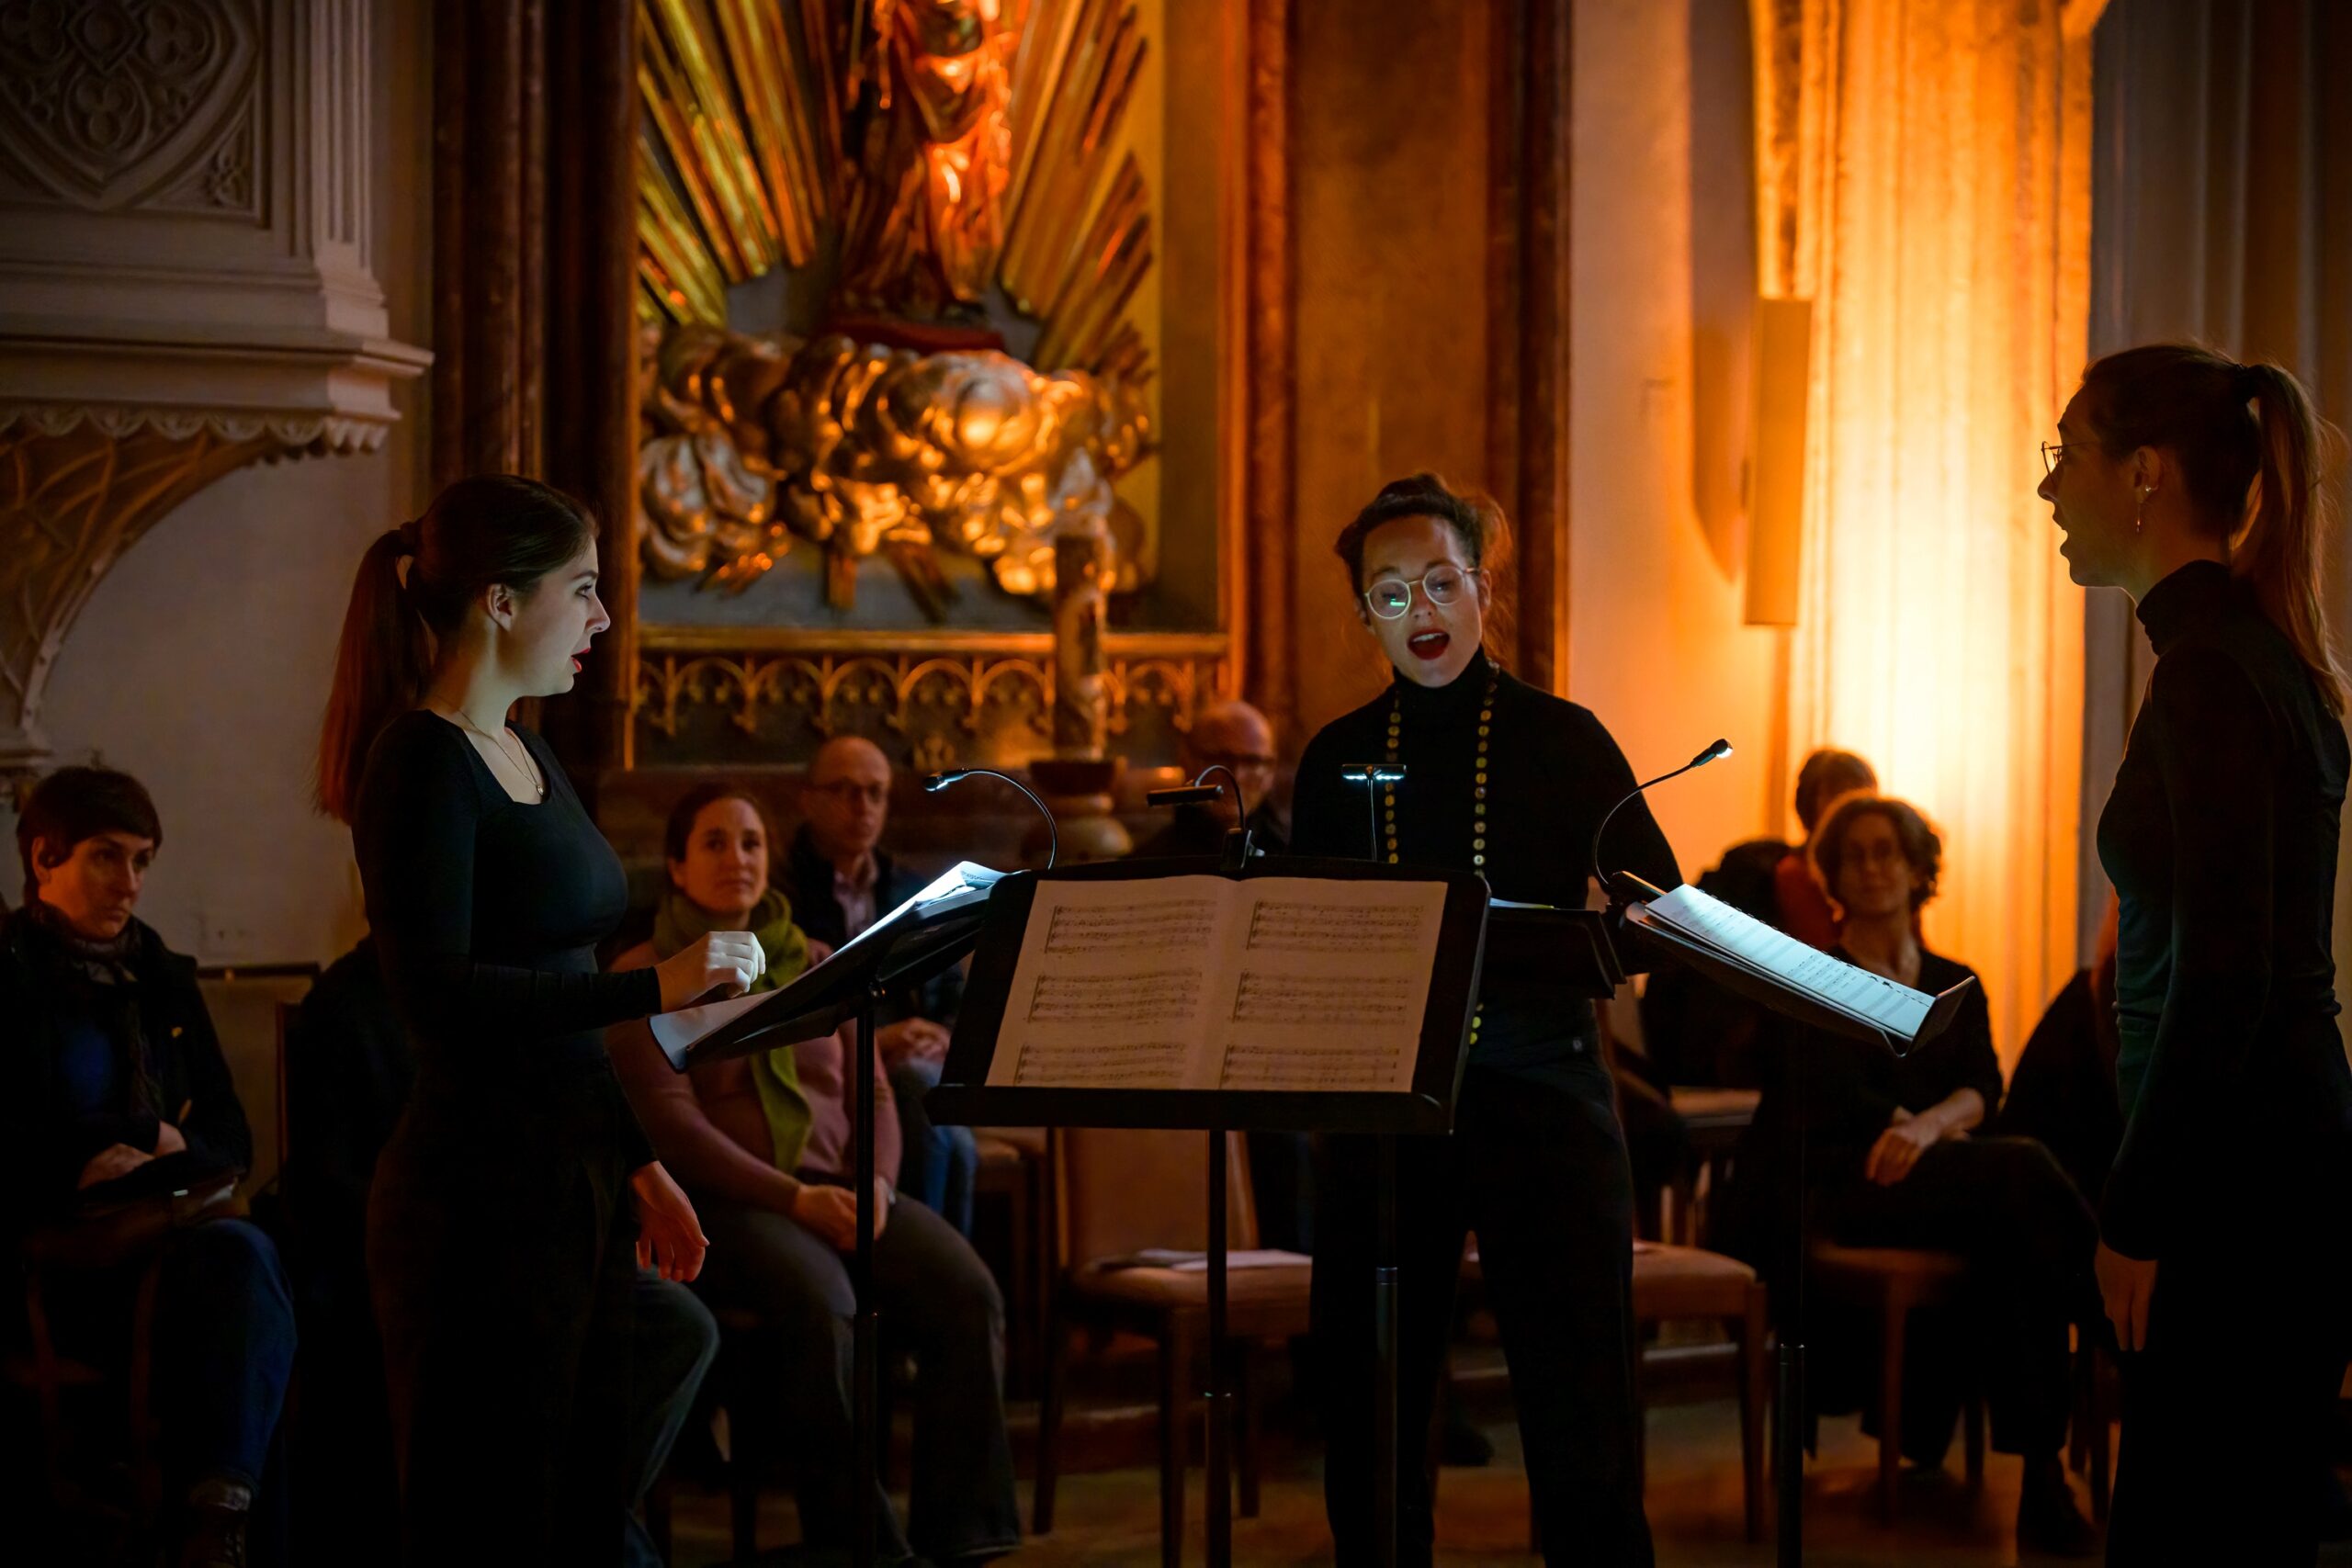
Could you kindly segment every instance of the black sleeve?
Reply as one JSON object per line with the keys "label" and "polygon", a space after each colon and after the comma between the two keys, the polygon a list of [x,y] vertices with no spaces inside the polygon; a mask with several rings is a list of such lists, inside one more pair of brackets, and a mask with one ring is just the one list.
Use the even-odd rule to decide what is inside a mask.
{"label": "black sleeve", "polygon": [[395,723],[370,759],[354,828],[369,920],[394,996],[413,1025],[426,1034],[463,1032],[523,1047],[536,1041],[568,1035],[660,1011],[660,983],[655,970],[570,973],[477,962],[471,955],[475,837],[482,803],[458,733],[436,723]]}
{"label": "black sleeve", "polygon": [[1329,740],[1328,729],[1312,739],[1302,755],[1294,784],[1291,853],[1303,857],[1363,858],[1365,841],[1355,837],[1353,828],[1367,818],[1360,789],[1351,800],[1349,786],[1338,777],[1341,759]]}
{"label": "black sleeve", "polygon": [[201,995],[190,975],[186,980],[189,992],[180,1033],[166,1046],[177,1052],[186,1077],[189,1111],[178,1123],[193,1161],[206,1168],[250,1171],[254,1164],[251,1130]]}
{"label": "black sleeve", "polygon": [[2172,968],[2151,1055],[2101,1206],[2102,1238],[2118,1253],[2142,1259],[2160,1258],[2165,1248],[2164,1218],[2179,1208],[2174,1194],[2210,1184],[2205,1166],[2216,1145],[2198,1134],[2203,1111],[2242,1073],[2255,1028],[2266,1005],[2272,977],[2274,811],[2270,783],[2280,761],[2258,689],[2236,662],[2219,651],[2190,648],[2159,660],[2135,740],[2152,743],[2168,807],[2173,852]]}
{"label": "black sleeve", "polygon": [[[1991,1033],[1988,1001],[1981,981],[1971,988],[1945,1033],[1927,1047],[1939,1053],[1935,1069],[1936,1098],[1939,1101],[1963,1089],[1974,1089],[1984,1100],[1987,1122],[1999,1109],[2004,1084]],[[1971,979],[1976,978],[1972,972],[1962,971]]]}

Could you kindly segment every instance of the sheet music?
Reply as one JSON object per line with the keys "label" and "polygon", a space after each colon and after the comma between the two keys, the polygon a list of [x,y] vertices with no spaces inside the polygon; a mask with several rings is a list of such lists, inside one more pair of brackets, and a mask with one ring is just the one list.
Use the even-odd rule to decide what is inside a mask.
{"label": "sheet music", "polygon": [[648,1021],[656,1042],[674,1062],[688,1046],[765,999],[768,993],[752,992],[720,1001],[651,1016]]}
{"label": "sheet music", "polygon": [[1675,930],[1699,939],[1855,1018],[1908,1041],[1917,1037],[1935,998],[1816,950],[1687,885],[1646,905],[1650,915]]}
{"label": "sheet music", "polygon": [[1038,885],[988,1082],[1025,1087],[1407,1092],[1411,1088],[1446,889],[1442,883],[1340,882],[1271,877],[1240,881],[1200,875]]}

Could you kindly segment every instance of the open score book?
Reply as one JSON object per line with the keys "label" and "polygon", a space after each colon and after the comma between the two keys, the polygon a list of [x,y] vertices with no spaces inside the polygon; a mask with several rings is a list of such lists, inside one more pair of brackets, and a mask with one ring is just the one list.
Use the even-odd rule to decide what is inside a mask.
{"label": "open score book", "polygon": [[1182,876],[1038,884],[986,1083],[1009,1088],[1408,1092],[1412,1089],[1448,890],[1442,882],[1339,881],[1273,876]]}
{"label": "open score book", "polygon": [[1687,885],[1630,908],[1629,921],[1660,928],[1733,968],[1786,990],[1853,1024],[1887,1037],[1900,1052],[1940,1033],[1975,983],[1970,979],[1937,996],[1922,992],[1823,953]]}

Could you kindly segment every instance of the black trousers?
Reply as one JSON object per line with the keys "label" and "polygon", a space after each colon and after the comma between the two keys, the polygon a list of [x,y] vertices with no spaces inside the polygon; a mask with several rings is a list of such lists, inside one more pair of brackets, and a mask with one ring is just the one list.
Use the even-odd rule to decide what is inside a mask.
{"label": "black trousers", "polygon": [[2352,1345],[2352,1278],[2342,1230],[2347,1204],[2283,1184],[2227,1218],[2218,1213],[2159,1260],[2146,1350],[2123,1356],[2122,1427],[2107,1560],[2112,1565],[2226,1563],[2252,1568],[2312,1564],[2316,1558],[2331,1418]]}
{"label": "black trousers", "polygon": [[[1399,1138],[1397,1158],[1398,1258],[1400,1269],[1397,1562],[1409,1566],[1431,1562],[1433,1526],[1430,1479],[1422,1461],[1442,1367],[1465,1233],[1476,1231],[1490,1302],[1500,1327],[1547,1563],[1644,1568],[1654,1559],[1638,1480],[1631,1275],[1633,1236],[1630,1170],[1605,1069],[1588,1055],[1576,1065],[1574,1088],[1475,1068],[1466,1073],[1452,1137]],[[1313,1319],[1327,1436],[1326,1499],[1340,1565],[1373,1561],[1374,1423],[1373,1283],[1377,1226],[1376,1140],[1338,1136],[1326,1141],[1313,1279]]]}
{"label": "black trousers", "polygon": [[2029,1138],[1988,1137],[1942,1142],[1926,1150],[1904,1180],[1884,1187],[1859,1178],[1822,1194],[1824,1220],[1834,1239],[1850,1246],[1932,1248],[1961,1253],[1971,1266],[1963,1303],[1917,1336],[1905,1371],[1903,1451],[1924,1463],[1940,1458],[1964,1393],[1959,1362],[1972,1363],[1982,1380],[1996,1451],[2047,1458],[2064,1447],[2071,1407],[2069,1327],[2079,1321],[2095,1329],[2100,1319],[2092,1269],[2098,1225],[2088,1205],[2047,1148]]}
{"label": "black trousers", "polygon": [[378,1164],[370,1197],[368,1269],[383,1346],[401,1496],[401,1560],[408,1562],[616,1564],[622,1561],[628,1475],[636,1224],[620,1140],[628,1108],[602,1064],[541,1080],[529,1096],[438,1088],[423,1079]]}

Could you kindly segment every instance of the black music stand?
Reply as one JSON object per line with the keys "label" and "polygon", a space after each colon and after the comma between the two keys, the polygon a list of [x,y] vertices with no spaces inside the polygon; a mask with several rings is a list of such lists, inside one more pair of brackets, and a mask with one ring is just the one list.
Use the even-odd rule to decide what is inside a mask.
{"label": "black music stand", "polygon": [[[1000,883],[992,897],[942,1080],[924,1103],[939,1122],[1205,1129],[1209,1134],[1208,1253],[1210,1377],[1207,1448],[1208,1561],[1216,1566],[1230,1562],[1229,1396],[1224,1364],[1227,1315],[1226,1134],[1234,1129],[1367,1134],[1380,1136],[1379,1235],[1374,1277],[1376,1511],[1385,1563],[1395,1558],[1397,1270],[1396,1257],[1395,1134],[1449,1133],[1465,1060],[1467,1035],[1485,965],[1540,964],[1549,975],[1589,966],[1603,993],[1621,975],[1598,913],[1497,907],[1490,920],[1487,887],[1481,876],[1340,860],[1229,855],[1224,860],[1202,857],[1088,866]],[[1063,1088],[989,1082],[1036,897],[1043,882],[1153,879],[1207,875],[1244,884],[1267,878],[1443,884],[1446,893],[1410,1092]]]}
{"label": "black music stand", "polygon": [[[1898,1056],[1937,1036],[1946,1029],[1974,983],[1968,980],[1940,994],[1907,1046],[1898,1051],[1891,1034],[1823,1004],[1800,987],[1785,984],[1759,967],[1651,918],[1646,905],[1668,895],[1635,875],[1621,872],[1605,880],[1612,897],[1611,914],[1634,941],[1657,957],[1686,965],[1728,989],[1792,1021],[1885,1046]],[[1802,1500],[1804,1402],[1803,1280],[1804,1266],[1803,1168],[1805,1131],[1803,1093],[1798,1094],[1798,1210],[1791,1228],[1794,1258],[1789,1275],[1796,1299],[1785,1304],[1779,1357],[1774,1456],[1777,1466],[1777,1557],[1781,1568],[1796,1568],[1802,1562]]]}
{"label": "black music stand", "polygon": [[[847,1021],[856,1024],[853,1104],[857,1241],[852,1269],[854,1292],[853,1442],[880,1474],[880,1438],[877,1417],[878,1321],[872,1292],[875,1185],[876,1021],[880,1002],[892,988],[923,981],[957,963],[970,951],[985,922],[988,901],[977,899],[928,913],[911,905],[890,913],[833,956],[682,1047],[655,1035],[674,1070],[823,1037]],[[859,1486],[853,1560],[858,1568],[870,1568],[876,1553],[876,1483]]]}

